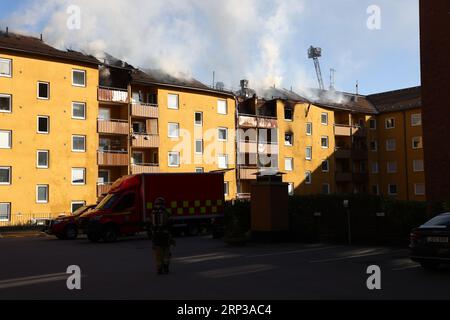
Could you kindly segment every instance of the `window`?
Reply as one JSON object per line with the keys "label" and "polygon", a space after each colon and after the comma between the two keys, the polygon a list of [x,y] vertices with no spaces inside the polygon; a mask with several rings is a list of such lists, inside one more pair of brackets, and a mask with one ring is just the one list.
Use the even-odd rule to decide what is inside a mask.
{"label": "window", "polygon": [[0,61],[0,77],[11,77],[12,75],[12,60],[10,59],[5,59],[1,58]]}
{"label": "window", "polygon": [[10,149],[12,146],[12,131],[4,131],[0,130],[0,149]]}
{"label": "window", "polygon": [[290,182],[289,184],[288,182],[288,194],[291,196],[295,195],[294,194],[294,183]]}
{"label": "window", "polygon": [[228,129],[226,128],[218,128],[218,140],[221,141],[227,141],[228,139]]}
{"label": "window", "polygon": [[376,140],[372,140],[371,142],[370,140],[370,150],[373,151],[377,151],[378,147],[378,144]]}
{"label": "window", "polygon": [[284,119],[288,121],[292,121],[293,119],[293,112],[292,108],[285,107],[284,112]]}
{"label": "window", "polygon": [[169,123],[168,126],[168,137],[173,138],[179,138],[179,124],[177,123]]}
{"label": "window", "polygon": [[50,84],[47,82],[38,82],[38,86],[37,91],[38,89],[37,95],[38,99],[41,99],[48,100],[50,96]]}
{"label": "window", "polygon": [[179,109],[179,96],[175,94],[168,94],[168,108],[171,109]]}
{"label": "window", "polygon": [[48,134],[49,132],[49,121],[50,121],[48,116],[38,116],[37,121],[37,132],[41,134]]}
{"label": "window", "polygon": [[425,195],[425,184],[423,183],[416,183],[415,185],[414,183],[415,195]]}
{"label": "window", "polygon": [[293,160],[294,162],[293,158],[285,158],[285,170],[288,171],[293,171],[293,166],[294,168]]}
{"label": "window", "polygon": [[395,151],[396,149],[396,140],[394,139],[389,139],[387,140],[386,141],[386,151]]}
{"label": "window", "polygon": [[293,146],[293,134],[291,133],[285,133],[285,146]]}
{"label": "window", "polygon": [[0,167],[0,185],[10,185],[11,183],[11,167]]}
{"label": "window", "polygon": [[389,184],[388,187],[388,194],[391,195],[397,195],[398,191],[397,189],[397,185],[393,184]]}
{"label": "window", "polygon": [[86,86],[86,72],[83,70],[72,70],[72,84],[73,86],[84,87]]}
{"label": "window", "polygon": [[9,203],[0,203],[0,221],[4,221],[2,222],[8,221],[10,220],[11,208],[11,204]]}
{"label": "window", "polygon": [[388,161],[387,164],[387,172],[390,173],[396,173],[397,171],[397,162],[395,161]]}
{"label": "window", "polygon": [[329,160],[323,160],[322,163],[321,168],[323,173],[324,172],[329,172]]}
{"label": "window", "polygon": [[218,167],[221,169],[227,169],[228,167],[228,155],[219,155],[218,158]]}
{"label": "window", "polygon": [[422,149],[423,145],[422,144],[422,137],[420,136],[418,137],[413,137],[412,140],[412,148],[415,149]]}
{"label": "window", "polygon": [[312,176],[311,171],[306,171],[305,174],[305,183],[307,184],[311,184],[312,182]]}
{"label": "window", "polygon": [[395,119],[393,118],[387,118],[385,121],[385,127],[386,129],[390,129],[395,128]]}
{"label": "window", "polygon": [[196,140],[195,141],[195,153],[198,154],[203,154],[203,141],[202,139],[198,139]]}
{"label": "window", "polygon": [[99,117],[98,115],[99,120],[108,121],[111,119],[111,109],[105,108],[99,108]]}
{"label": "window", "polygon": [[109,183],[110,181],[110,171],[108,170],[99,170],[98,175],[98,183],[99,185],[103,185]]}
{"label": "window", "polygon": [[322,194],[330,194],[330,185],[329,183],[326,183],[322,184]]}
{"label": "window", "polygon": [[72,152],[85,152],[86,150],[86,136],[82,135],[73,135],[72,138]]}
{"label": "window", "polygon": [[144,154],[145,153],[136,151],[132,153],[132,159],[131,157],[132,163],[132,164],[139,165],[140,165],[144,163]]}
{"label": "window", "polygon": [[75,119],[80,119],[85,120],[86,118],[86,103],[74,102],[72,104],[72,118]]}
{"label": "window", "polygon": [[377,128],[377,123],[376,119],[370,119],[369,122],[369,129],[374,130]]}
{"label": "window", "polygon": [[411,117],[411,126],[418,126],[422,125],[422,117],[420,113],[418,114],[412,114]]}
{"label": "window", "polygon": [[37,168],[49,168],[49,151],[47,150],[38,150],[37,153]]}
{"label": "window", "polygon": [[146,132],[145,123],[143,122],[134,122],[132,123],[133,133],[144,133]]}
{"label": "window", "polygon": [[308,146],[310,147],[306,147],[305,152],[305,156],[306,160],[312,160],[312,147]]}
{"label": "window", "polygon": [[37,185],[36,190],[36,202],[39,203],[48,203],[49,197],[49,186],[47,185]]}
{"label": "window", "polygon": [[204,168],[200,167],[196,167],[198,168],[195,168],[195,172],[198,173],[204,173]]}
{"label": "window", "polygon": [[329,147],[329,140],[328,136],[322,136],[321,139],[321,147],[325,149]]}
{"label": "window", "polygon": [[71,204],[71,213],[73,213],[79,209],[80,208],[86,205],[86,202],[84,201],[72,201]]}
{"label": "window", "polygon": [[86,169],[84,168],[72,168],[72,185],[85,185],[86,183],[85,179],[86,175]]}
{"label": "window", "polygon": [[379,185],[372,185],[372,194],[377,195],[379,195]]}
{"label": "window", "polygon": [[131,193],[124,195],[114,209],[115,212],[117,212],[133,208],[135,205],[135,197],[136,199],[135,193]]}
{"label": "window", "polygon": [[324,125],[328,125],[328,113],[322,113],[321,116],[321,124]]}
{"label": "window", "polygon": [[423,172],[424,170],[424,161],[422,160],[413,160],[413,171],[416,172]]}
{"label": "window", "polygon": [[196,126],[203,126],[203,113],[201,112],[195,112],[194,121]]}
{"label": "window", "polygon": [[169,152],[168,155],[168,166],[171,167],[179,167],[180,165],[180,153],[178,152]]}
{"label": "window", "polygon": [[372,162],[372,174],[376,174],[379,173],[379,166],[378,162]]}
{"label": "window", "polygon": [[224,182],[224,195],[227,196],[229,195],[229,182]]}
{"label": "window", "polygon": [[307,122],[309,123],[306,123],[306,135],[310,136],[312,135],[313,125],[311,122]]}
{"label": "window", "polygon": [[217,112],[220,114],[225,114],[223,115],[227,114],[227,101],[225,100],[218,100],[217,105]]}
{"label": "window", "polygon": [[9,113],[12,111],[12,99],[11,95],[4,94],[0,94],[0,112]]}

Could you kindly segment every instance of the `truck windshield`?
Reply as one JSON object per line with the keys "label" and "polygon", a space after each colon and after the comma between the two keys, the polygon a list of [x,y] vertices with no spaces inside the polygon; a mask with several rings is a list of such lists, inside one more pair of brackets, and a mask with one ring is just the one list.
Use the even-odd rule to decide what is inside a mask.
{"label": "truck windshield", "polygon": [[118,199],[119,195],[117,194],[109,194],[97,205],[96,209],[110,209],[117,199]]}

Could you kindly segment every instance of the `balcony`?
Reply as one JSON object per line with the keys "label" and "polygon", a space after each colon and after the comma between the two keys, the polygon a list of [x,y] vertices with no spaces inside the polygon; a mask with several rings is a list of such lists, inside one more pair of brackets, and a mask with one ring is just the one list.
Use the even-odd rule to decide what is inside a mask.
{"label": "balcony", "polygon": [[352,152],[350,149],[342,148],[337,148],[335,152],[335,158],[338,159],[350,159]]}
{"label": "balcony", "polygon": [[352,152],[352,158],[356,160],[363,160],[368,159],[368,150],[364,149],[353,149]]}
{"label": "balcony", "polygon": [[104,194],[108,193],[112,186],[112,183],[105,183],[103,184],[98,184],[97,187],[97,196],[99,197]]}
{"label": "balcony", "polygon": [[133,164],[131,168],[132,174],[151,173],[158,173],[160,172],[160,168],[158,164]]}
{"label": "balcony", "polygon": [[334,127],[335,136],[343,136],[350,137],[352,134],[352,127],[348,125],[339,124],[335,124]]}
{"label": "balcony", "polygon": [[278,127],[278,123],[276,118],[270,117],[266,117],[251,115],[240,115],[238,119],[239,127],[242,128],[258,128],[273,129]]}
{"label": "balcony", "polygon": [[239,142],[239,149],[240,153],[250,153],[257,154],[255,153],[264,154],[278,154],[279,152],[279,147],[278,143],[261,143],[257,144],[256,142],[246,141],[243,141]]}
{"label": "balcony", "polygon": [[127,90],[115,88],[100,87],[102,88],[98,88],[98,101],[102,102],[113,103],[128,103],[129,99],[128,98],[128,94]]}
{"label": "balcony", "polygon": [[98,161],[97,161],[99,166],[128,166],[129,160],[128,152],[124,151],[98,151]]}
{"label": "balcony", "polygon": [[131,112],[133,116],[137,117],[154,118],[158,118],[159,114],[158,105],[154,104],[140,103],[133,103]]}
{"label": "balcony", "polygon": [[353,131],[353,135],[357,137],[363,138],[367,137],[367,130],[366,128],[362,128],[362,127],[357,126],[355,127],[354,127]]}
{"label": "balcony", "polygon": [[245,180],[256,180],[257,177],[256,174],[258,172],[258,168],[254,167],[251,167],[247,168],[240,168],[240,179]]}
{"label": "balcony", "polygon": [[335,178],[336,182],[352,182],[352,173],[350,172],[336,172],[335,174]]}
{"label": "balcony", "polygon": [[99,119],[97,123],[98,125],[97,132],[103,134],[111,134],[128,135],[129,133],[129,126],[128,121],[124,120],[103,120]]}
{"label": "balcony", "polygon": [[143,148],[158,148],[160,144],[160,140],[159,135],[141,134],[133,134],[132,137],[132,147]]}

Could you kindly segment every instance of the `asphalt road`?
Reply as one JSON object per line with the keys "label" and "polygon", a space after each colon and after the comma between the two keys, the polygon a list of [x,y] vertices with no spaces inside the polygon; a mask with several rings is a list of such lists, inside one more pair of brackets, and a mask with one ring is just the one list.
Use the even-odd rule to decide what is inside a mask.
{"label": "asphalt road", "polygon": [[[50,237],[0,238],[0,299],[242,299],[450,299],[450,272],[448,268],[438,272],[427,271],[409,260],[407,248],[396,248],[345,246],[329,244],[250,244],[245,247],[229,247],[220,240],[213,240],[208,237],[178,238],[170,275],[156,276],[150,241],[143,237],[122,240],[111,244],[93,244],[84,239],[73,241],[60,241]],[[66,284],[67,276],[66,271],[69,265],[79,265],[82,274],[81,290],[68,290]],[[366,285],[367,277],[366,270],[369,265],[378,265],[381,269],[381,290],[370,291]]]}

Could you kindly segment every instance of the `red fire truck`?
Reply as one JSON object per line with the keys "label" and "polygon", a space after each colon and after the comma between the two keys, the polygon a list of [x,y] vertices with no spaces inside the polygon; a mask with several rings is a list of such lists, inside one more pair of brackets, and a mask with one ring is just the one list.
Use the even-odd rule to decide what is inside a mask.
{"label": "red fire truck", "polygon": [[159,197],[163,197],[166,201],[166,207],[171,212],[172,226],[177,229],[181,228],[191,235],[195,235],[203,228],[211,228],[217,236],[223,218],[224,200],[224,171],[207,173],[167,173],[145,174],[126,176],[119,179],[113,184],[109,192],[98,205],[95,209],[83,214],[79,220],[79,227],[82,232],[87,234],[89,240],[96,242],[102,239],[106,242],[113,242],[120,236],[127,236],[143,231],[151,232],[151,214],[154,200]]}

